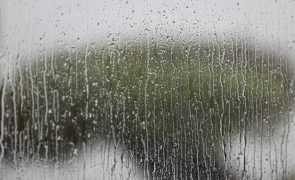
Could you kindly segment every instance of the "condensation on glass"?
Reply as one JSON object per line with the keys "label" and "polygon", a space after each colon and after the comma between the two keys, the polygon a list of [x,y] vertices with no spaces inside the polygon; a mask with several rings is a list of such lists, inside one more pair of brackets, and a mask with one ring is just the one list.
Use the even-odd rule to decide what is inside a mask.
{"label": "condensation on glass", "polygon": [[0,2],[1,15],[0,52],[0,179],[293,179],[295,175],[295,156],[294,152],[295,132],[293,111],[295,94],[294,74],[295,20],[295,2],[287,1],[225,1],[203,1],[189,2],[180,0],[170,1],[105,1],[101,0],[49,1],[11,1],[5,0]]}

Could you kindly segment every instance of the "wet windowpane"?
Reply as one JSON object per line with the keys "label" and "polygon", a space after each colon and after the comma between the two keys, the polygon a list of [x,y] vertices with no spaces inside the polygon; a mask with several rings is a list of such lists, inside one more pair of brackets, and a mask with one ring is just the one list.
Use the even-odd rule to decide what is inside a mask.
{"label": "wet windowpane", "polygon": [[295,129],[294,125],[295,73],[294,55],[295,39],[295,2],[289,1],[202,1],[165,0],[137,1],[102,0],[48,1],[2,0],[0,6],[0,179],[293,179],[295,175]]}

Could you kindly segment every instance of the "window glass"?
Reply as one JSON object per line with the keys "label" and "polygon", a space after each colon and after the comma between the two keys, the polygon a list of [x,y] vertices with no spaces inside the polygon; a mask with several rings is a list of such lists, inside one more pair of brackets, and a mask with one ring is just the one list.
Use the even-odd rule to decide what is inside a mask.
{"label": "window glass", "polygon": [[0,179],[293,179],[295,175],[295,157],[293,150],[295,146],[294,93],[295,1],[214,1],[154,0],[148,1],[138,0],[134,1],[104,0],[45,1],[3,0],[0,5]]}

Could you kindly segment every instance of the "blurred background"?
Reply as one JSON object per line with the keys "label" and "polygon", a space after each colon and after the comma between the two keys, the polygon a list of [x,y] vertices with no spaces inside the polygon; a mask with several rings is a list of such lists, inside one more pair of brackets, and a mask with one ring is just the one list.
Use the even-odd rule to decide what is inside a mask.
{"label": "blurred background", "polygon": [[[0,77],[2,78],[13,71],[15,64],[39,61],[33,56],[43,51],[53,51],[59,48],[77,48],[94,44],[98,46],[109,46],[115,44],[121,44],[153,38],[163,39],[167,37],[184,42],[211,42],[229,44],[235,41],[248,43],[253,45],[259,51],[278,54],[287,58],[290,65],[295,67],[295,0],[263,0],[259,1],[249,0],[227,0],[223,1],[213,0],[206,1],[202,0],[195,1],[175,0],[152,0],[148,1],[140,0],[60,0],[45,1],[39,0],[0,0]],[[258,137],[254,130],[241,134],[232,134],[230,149],[226,164],[230,172],[235,177],[254,179],[295,179],[295,155],[293,150],[295,146],[295,121],[293,113],[293,106],[289,106],[288,118],[275,125],[275,133],[270,134],[266,132]],[[106,179],[145,179],[142,168],[123,151],[121,145],[115,145],[103,139],[98,139],[95,146],[95,151],[94,155],[99,158],[92,158],[93,152],[86,150],[84,155],[77,157],[69,167],[59,167],[49,164],[32,164],[11,168],[2,163],[0,177],[7,179],[37,179],[41,178],[50,179],[96,179],[99,175]],[[242,136],[247,136],[247,143],[240,140]],[[125,160],[119,161],[115,159],[127,159],[131,162]],[[1,133],[4,134],[4,128]]]}

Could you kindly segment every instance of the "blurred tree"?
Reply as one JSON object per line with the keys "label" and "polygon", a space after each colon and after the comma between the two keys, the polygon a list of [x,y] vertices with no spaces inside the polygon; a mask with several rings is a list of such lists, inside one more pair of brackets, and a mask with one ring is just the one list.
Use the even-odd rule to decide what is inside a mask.
{"label": "blurred tree", "polygon": [[50,53],[44,51],[37,56],[38,61],[17,66],[11,75],[5,81],[6,87],[2,90],[4,105],[1,117],[5,119],[4,128],[5,159],[17,162],[17,159],[26,157],[51,162],[62,162],[72,158],[75,150],[81,152],[82,144],[88,144],[101,137],[123,145],[147,172],[147,176],[166,179],[225,178],[231,176],[226,171],[224,162],[227,158],[227,147],[232,135],[254,130],[262,134],[263,129],[268,128],[268,123],[274,126],[283,118],[290,107],[294,88],[293,82],[294,76],[286,60],[275,54],[265,56],[265,52],[256,50],[250,45],[242,47],[239,43],[222,47],[218,44],[205,44],[161,43],[150,42],[131,42],[125,45],[112,45],[102,48],[90,48],[68,51],[60,49]]}

